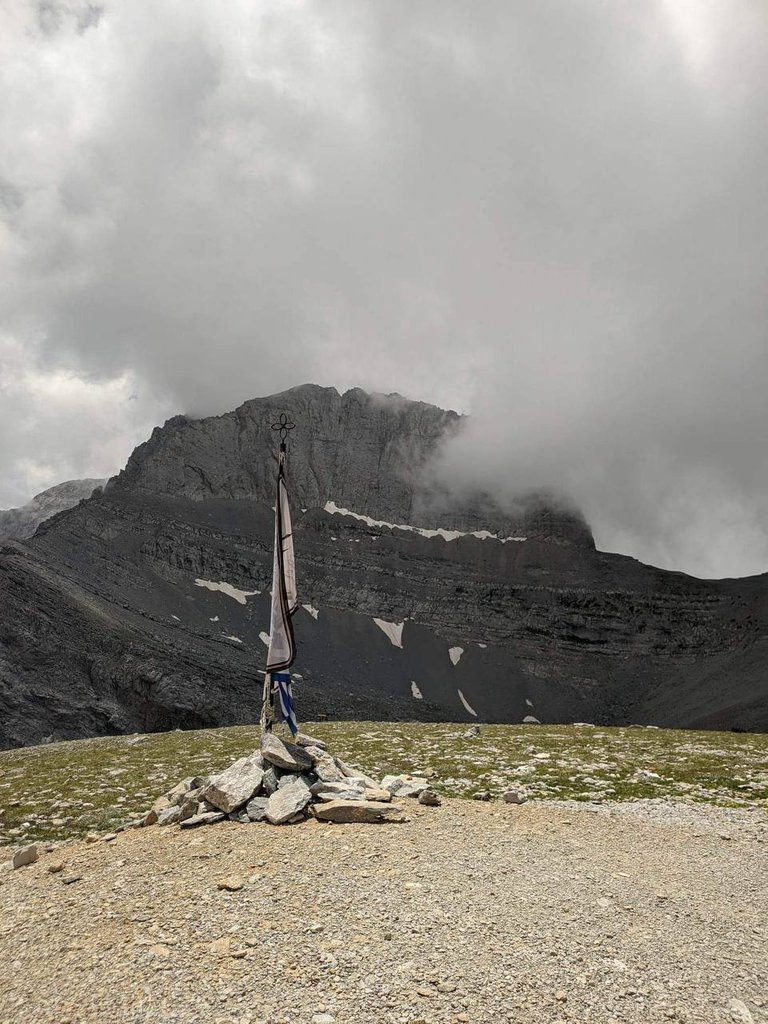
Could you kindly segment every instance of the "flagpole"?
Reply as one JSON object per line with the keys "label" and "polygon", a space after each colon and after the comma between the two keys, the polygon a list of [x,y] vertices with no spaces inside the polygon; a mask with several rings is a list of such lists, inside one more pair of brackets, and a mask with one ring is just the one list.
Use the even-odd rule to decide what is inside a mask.
{"label": "flagpole", "polygon": [[285,477],[288,432],[296,426],[282,412],[278,421],[271,425],[272,430],[279,432],[275,510],[275,533],[273,559],[272,604],[270,627],[270,643],[266,666],[260,722],[261,734],[271,731],[275,720],[275,699],[279,702],[280,719],[288,721],[292,732],[297,730],[288,670],[295,656],[295,643],[291,619],[297,607],[292,533]]}

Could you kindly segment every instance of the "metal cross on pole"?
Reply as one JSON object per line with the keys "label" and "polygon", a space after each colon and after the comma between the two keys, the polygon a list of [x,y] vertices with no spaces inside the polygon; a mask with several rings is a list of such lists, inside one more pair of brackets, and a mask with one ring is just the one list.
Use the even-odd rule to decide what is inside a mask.
{"label": "metal cross on pole", "polygon": [[280,452],[284,453],[286,449],[286,442],[289,431],[293,430],[297,424],[290,421],[287,415],[283,411],[280,415],[280,419],[271,425],[272,431],[279,431],[280,445]]}

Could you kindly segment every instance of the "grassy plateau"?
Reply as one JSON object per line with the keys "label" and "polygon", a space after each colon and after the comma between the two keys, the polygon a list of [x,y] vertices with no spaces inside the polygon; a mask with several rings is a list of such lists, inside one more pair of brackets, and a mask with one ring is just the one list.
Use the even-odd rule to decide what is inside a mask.
{"label": "grassy plateau", "polygon": [[[430,773],[435,790],[446,796],[470,797],[484,790],[497,797],[510,788],[522,788],[530,798],[589,801],[627,801],[652,798],[668,798],[730,806],[766,805],[768,798],[768,735],[683,731],[631,727],[482,725],[477,736],[464,724],[325,722],[305,724],[302,729],[326,741],[332,752],[376,778],[388,773]],[[257,727],[238,727],[88,739],[0,752],[0,846],[39,840],[60,841],[115,827],[149,809],[155,798],[186,776],[214,773],[259,746]]]}

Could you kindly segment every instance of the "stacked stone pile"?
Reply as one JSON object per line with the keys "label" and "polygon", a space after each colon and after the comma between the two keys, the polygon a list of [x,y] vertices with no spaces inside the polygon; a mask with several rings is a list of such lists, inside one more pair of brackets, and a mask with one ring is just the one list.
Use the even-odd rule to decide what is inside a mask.
{"label": "stacked stone pile", "polygon": [[259,750],[234,762],[231,766],[215,776],[187,778],[157,800],[150,811],[134,824],[138,826],[153,825],[179,825],[182,829],[212,824],[228,819],[243,823],[266,822],[276,825],[296,823],[311,815],[322,821],[341,823],[404,822],[403,808],[392,802],[393,797],[414,797],[430,807],[439,804],[439,798],[428,786],[427,779],[408,775],[387,776],[379,783],[332,755],[323,741],[299,733],[295,743],[285,742],[272,732],[263,736]]}

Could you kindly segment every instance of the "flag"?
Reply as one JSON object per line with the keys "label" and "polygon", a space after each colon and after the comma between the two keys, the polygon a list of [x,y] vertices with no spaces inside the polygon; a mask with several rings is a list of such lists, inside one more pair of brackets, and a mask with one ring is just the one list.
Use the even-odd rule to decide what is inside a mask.
{"label": "flag", "polygon": [[278,461],[277,492],[275,510],[275,535],[273,565],[270,641],[266,667],[273,693],[277,692],[280,718],[288,724],[294,736],[298,730],[292,695],[289,669],[295,659],[296,651],[292,617],[298,607],[296,586],[295,563],[290,511],[284,470],[285,452],[282,446]]}
{"label": "flag", "polygon": [[298,733],[298,724],[295,712],[292,695],[290,673],[286,672],[273,672],[271,677],[273,682],[277,688],[277,693],[282,720],[286,722],[294,736]]}

